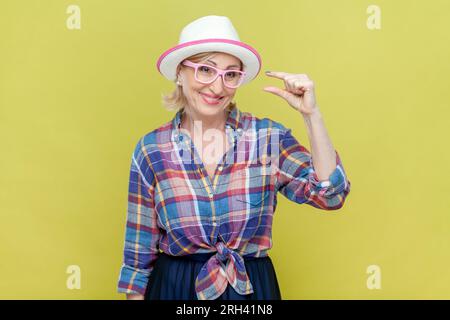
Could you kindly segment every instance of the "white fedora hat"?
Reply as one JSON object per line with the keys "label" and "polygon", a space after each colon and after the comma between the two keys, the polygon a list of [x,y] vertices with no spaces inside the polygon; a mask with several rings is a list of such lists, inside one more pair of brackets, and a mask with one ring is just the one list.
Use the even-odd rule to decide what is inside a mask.
{"label": "white fedora hat", "polygon": [[157,70],[164,76],[171,81],[175,81],[177,76],[176,71],[178,64],[187,58],[198,53],[215,51],[227,53],[240,59],[243,64],[243,71],[246,72],[242,85],[247,83],[256,77],[261,68],[261,58],[257,51],[249,45],[241,42],[236,30],[229,19],[224,16],[219,16],[211,15],[202,17],[190,23],[182,29],[178,44],[162,53],[157,62]]}

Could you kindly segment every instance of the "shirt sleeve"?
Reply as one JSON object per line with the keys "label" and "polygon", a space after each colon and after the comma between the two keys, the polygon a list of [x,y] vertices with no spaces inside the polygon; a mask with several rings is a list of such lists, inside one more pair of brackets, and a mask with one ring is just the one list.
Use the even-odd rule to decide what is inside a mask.
{"label": "shirt sleeve", "polygon": [[148,155],[141,151],[145,148],[141,140],[136,147],[132,157],[129,179],[127,214],[125,232],[125,241],[123,255],[123,262],[120,271],[118,283],[118,293],[140,294],[144,295],[145,293],[149,276],[152,271],[154,263],[158,256],[159,250],[158,246],[160,235],[160,230],[157,224],[157,216],[154,207],[154,186],[155,180],[153,172],[148,164]]}
{"label": "shirt sleeve", "polygon": [[319,180],[314,168],[311,153],[292,136],[291,129],[287,129],[281,134],[280,141],[280,145],[277,178],[277,190],[290,200],[300,204],[305,203],[314,207],[325,210],[335,210],[342,207],[350,190],[350,181],[348,180],[340,158],[336,150],[336,167],[327,180]]}

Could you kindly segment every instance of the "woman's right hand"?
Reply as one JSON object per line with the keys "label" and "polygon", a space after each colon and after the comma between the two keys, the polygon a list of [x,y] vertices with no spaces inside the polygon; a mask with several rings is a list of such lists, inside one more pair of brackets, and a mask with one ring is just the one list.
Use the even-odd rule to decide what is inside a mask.
{"label": "woman's right hand", "polygon": [[127,300],[144,300],[144,295],[140,294],[126,294]]}

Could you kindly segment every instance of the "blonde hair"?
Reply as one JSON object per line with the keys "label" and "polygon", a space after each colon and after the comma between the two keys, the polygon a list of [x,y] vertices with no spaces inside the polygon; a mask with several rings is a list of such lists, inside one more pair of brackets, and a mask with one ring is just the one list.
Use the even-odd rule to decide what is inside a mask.
{"label": "blonde hair", "polygon": [[[176,88],[171,93],[162,95],[162,102],[165,107],[168,111],[178,111],[184,109],[188,104],[188,102],[184,94],[183,95],[182,87],[176,84]],[[207,58],[219,52],[212,51],[214,52],[205,52],[201,53],[191,56],[187,59],[193,62],[198,62]],[[236,103],[232,101],[227,105],[227,110],[229,111],[235,108]],[[181,67],[181,62],[177,67],[177,75]],[[242,61],[241,66],[240,70],[242,70]]]}

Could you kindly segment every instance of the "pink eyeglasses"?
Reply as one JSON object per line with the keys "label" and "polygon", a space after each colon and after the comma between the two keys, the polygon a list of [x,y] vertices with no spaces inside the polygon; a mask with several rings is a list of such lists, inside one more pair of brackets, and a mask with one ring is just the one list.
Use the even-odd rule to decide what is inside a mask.
{"label": "pink eyeglasses", "polygon": [[230,70],[224,70],[216,68],[210,65],[196,63],[186,60],[181,64],[191,67],[195,69],[195,79],[199,82],[204,84],[208,84],[214,82],[218,76],[221,76],[223,80],[225,86],[229,88],[235,88],[239,87],[242,83],[244,79],[245,73],[244,71],[236,70],[228,69]]}

